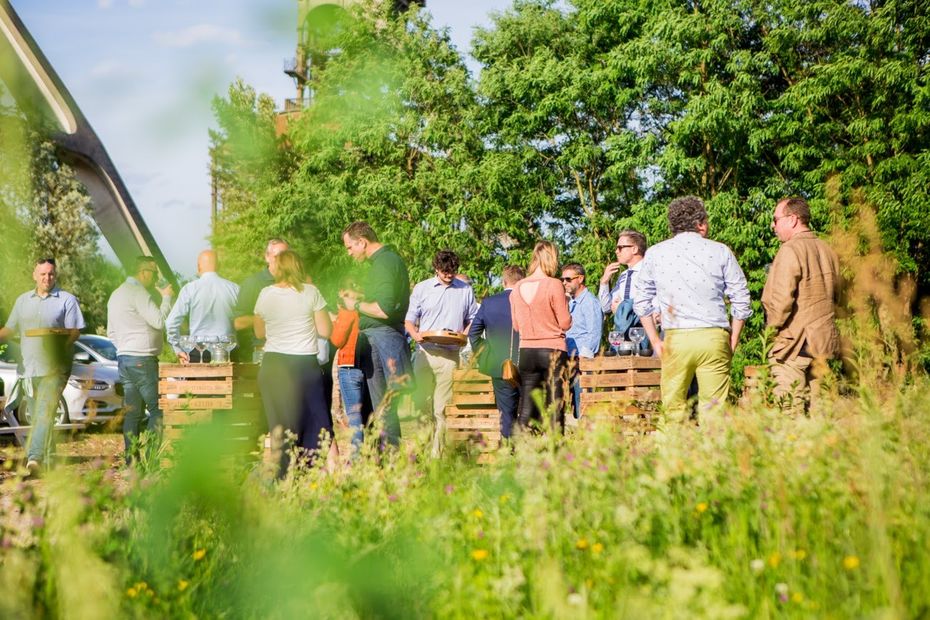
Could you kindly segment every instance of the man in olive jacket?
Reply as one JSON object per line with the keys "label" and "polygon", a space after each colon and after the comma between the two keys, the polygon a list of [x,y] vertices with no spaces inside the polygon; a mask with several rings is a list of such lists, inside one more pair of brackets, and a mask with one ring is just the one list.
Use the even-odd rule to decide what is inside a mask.
{"label": "man in olive jacket", "polygon": [[802,198],[784,198],[776,204],[772,227],[782,244],[770,268],[762,296],[768,326],[775,329],[775,340],[770,356],[775,392],[785,410],[792,414],[803,413],[820,389],[814,361],[835,358],[839,353],[839,337],[835,322],[835,310],[842,287],[839,261],[836,253],[809,229],[810,208]]}

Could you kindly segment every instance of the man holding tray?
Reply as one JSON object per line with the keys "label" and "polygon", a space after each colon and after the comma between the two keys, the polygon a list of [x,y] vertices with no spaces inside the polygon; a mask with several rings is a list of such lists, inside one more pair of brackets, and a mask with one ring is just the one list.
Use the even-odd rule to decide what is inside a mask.
{"label": "man holding tray", "polygon": [[[432,457],[439,457],[442,451],[446,426],[444,408],[452,394],[453,373],[459,360],[459,349],[466,341],[464,334],[478,310],[472,286],[456,277],[460,263],[456,253],[443,249],[435,255],[432,264],[436,276],[418,283],[413,290],[405,320],[406,331],[417,344],[413,366],[420,402],[431,402],[435,423],[432,446]],[[453,332],[444,336],[442,332]],[[442,340],[450,341],[444,344]]]}
{"label": "man holding tray", "polygon": [[17,298],[6,324],[0,331],[0,342],[15,334],[21,338],[22,373],[28,409],[32,412],[32,428],[27,445],[27,467],[31,474],[37,473],[43,465],[47,465],[51,454],[53,433],[51,429],[58,403],[71,371],[72,359],[71,348],[85,324],[77,297],[56,287],[57,273],[55,259],[44,258],[37,261],[33,273],[36,288],[21,295]]}

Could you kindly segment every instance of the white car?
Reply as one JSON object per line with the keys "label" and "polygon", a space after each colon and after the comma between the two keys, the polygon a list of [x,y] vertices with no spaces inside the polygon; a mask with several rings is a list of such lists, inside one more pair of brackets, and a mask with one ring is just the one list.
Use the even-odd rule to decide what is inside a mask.
{"label": "white car", "polygon": [[[74,358],[71,375],[63,391],[55,423],[82,422],[90,423],[108,420],[117,414],[122,406],[122,387],[119,381],[115,347],[107,338],[94,335],[82,335],[74,346]],[[17,366],[19,359],[19,346],[9,342],[0,355],[0,378],[4,385],[4,393],[7,399],[13,396],[12,391],[17,379]],[[17,409],[17,418],[21,424],[29,424],[30,415],[21,399]]]}

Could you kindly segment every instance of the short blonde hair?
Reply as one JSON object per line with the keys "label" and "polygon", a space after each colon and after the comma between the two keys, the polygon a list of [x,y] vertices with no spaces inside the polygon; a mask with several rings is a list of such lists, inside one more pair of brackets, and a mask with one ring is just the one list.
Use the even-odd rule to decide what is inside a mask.
{"label": "short blonde hair", "polygon": [[557,277],[559,270],[559,266],[558,251],[555,245],[548,241],[538,241],[534,248],[531,262],[529,266],[528,273],[533,273],[540,266],[544,273],[550,277]]}
{"label": "short blonde hair", "polygon": [[275,283],[285,282],[297,291],[302,291],[306,280],[306,276],[302,262],[298,254],[291,250],[286,250],[275,256]]}

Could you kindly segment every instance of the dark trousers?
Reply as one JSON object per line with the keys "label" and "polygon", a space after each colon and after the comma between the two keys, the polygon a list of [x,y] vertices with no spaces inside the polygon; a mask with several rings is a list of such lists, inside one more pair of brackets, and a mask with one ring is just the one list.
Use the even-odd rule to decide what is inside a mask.
{"label": "dark trousers", "polygon": [[520,348],[519,368],[521,379],[521,389],[519,411],[519,423],[522,428],[528,428],[531,419],[542,420],[542,412],[537,408],[533,398],[533,391],[539,389],[543,390],[545,407],[553,409],[553,416],[551,422],[552,430],[562,431],[564,427],[564,417],[563,394],[567,373],[568,357],[565,351],[553,349],[540,349]]}
{"label": "dark trousers", "polygon": [[124,392],[124,414],[123,431],[127,462],[133,458],[133,442],[138,441],[147,409],[149,413],[146,430],[153,435],[152,440],[157,441],[161,438],[162,412],[158,405],[158,359],[153,356],[139,356],[119,355],[118,360],[118,369]]}
{"label": "dark trousers", "polygon": [[[269,430],[272,431],[278,426],[295,434],[297,446],[310,452],[309,457],[319,448],[320,433],[325,430],[331,436],[333,431],[331,413],[327,407],[322,373],[315,355],[294,355],[266,352],[263,357],[258,379]],[[282,468],[286,468],[287,458],[285,453],[282,457]]]}
{"label": "dark trousers", "polygon": [[504,438],[511,438],[513,424],[517,417],[517,412],[519,404],[520,390],[501,378],[492,378],[492,383],[496,405],[501,415],[501,436]]}
{"label": "dark trousers", "polygon": [[392,400],[382,411],[384,423],[383,437],[386,442],[395,446],[399,445],[401,431],[399,418],[397,410],[400,392],[404,381],[409,381],[412,374],[409,346],[403,334],[392,328],[383,326],[363,330],[371,347],[372,365],[372,373],[368,380],[369,393],[372,405],[376,411],[382,406],[382,402],[389,393]]}

